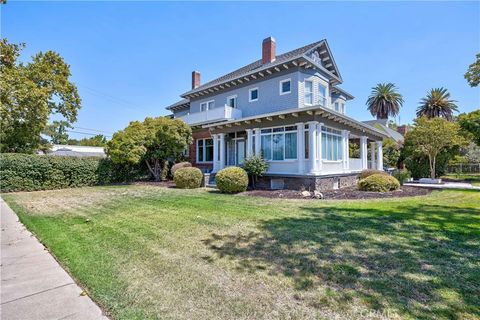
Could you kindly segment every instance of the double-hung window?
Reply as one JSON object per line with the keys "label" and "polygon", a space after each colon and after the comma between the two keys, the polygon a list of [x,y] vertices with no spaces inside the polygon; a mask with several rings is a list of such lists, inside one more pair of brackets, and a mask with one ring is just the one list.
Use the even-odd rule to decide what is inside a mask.
{"label": "double-hung window", "polygon": [[291,93],[291,79],[286,79],[281,81],[280,82],[280,87],[279,85],[280,95],[288,94]]}
{"label": "double-hung window", "polygon": [[330,161],[338,161],[343,159],[343,155],[342,140],[343,139],[341,131],[326,127],[322,127],[322,159]]}
{"label": "double-hung window", "polygon": [[312,105],[313,103],[313,82],[308,80],[305,81],[304,92],[304,101],[305,105]]}
{"label": "double-hung window", "polygon": [[237,106],[237,95],[233,95],[235,96],[229,96],[227,99],[227,104],[229,107],[236,108]]}
{"label": "double-hung window", "polygon": [[296,126],[288,126],[286,127],[280,127],[265,129],[261,129],[261,151],[262,155],[265,160],[272,160],[276,161],[291,160],[297,159],[297,131]]}
{"label": "double-hung window", "polygon": [[326,104],[326,87],[320,84],[319,83],[318,94],[318,104],[321,106],[325,106]]}
{"label": "double-hung window", "polygon": [[196,155],[197,153],[197,163],[213,162],[213,139],[198,139],[197,142]]}
{"label": "double-hung window", "polygon": [[253,88],[249,90],[249,102],[259,101],[258,100],[258,88]]}
{"label": "double-hung window", "polygon": [[213,109],[215,107],[215,103],[214,100],[212,100],[210,101],[204,102],[200,104],[200,111],[205,111]]}

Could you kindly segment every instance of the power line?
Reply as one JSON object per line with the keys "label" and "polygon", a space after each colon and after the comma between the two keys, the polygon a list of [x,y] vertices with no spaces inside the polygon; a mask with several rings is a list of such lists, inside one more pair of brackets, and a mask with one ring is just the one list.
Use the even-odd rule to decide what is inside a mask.
{"label": "power line", "polygon": [[112,133],[114,132],[100,130],[87,128],[82,127],[74,126],[74,129],[78,129],[97,132],[104,133],[114,134]]}
{"label": "power line", "polygon": [[133,110],[135,110],[141,107],[132,102],[129,101],[122,98],[117,97],[108,93],[97,90],[84,85],[76,84],[79,86],[88,90],[89,91],[88,93],[101,98],[107,99],[114,102],[118,103],[123,104],[123,107]]}
{"label": "power line", "polygon": [[[81,134],[95,136],[99,134],[85,132],[81,132],[72,130],[66,130],[67,132]],[[112,136],[106,135],[103,136],[107,137],[111,137]]]}

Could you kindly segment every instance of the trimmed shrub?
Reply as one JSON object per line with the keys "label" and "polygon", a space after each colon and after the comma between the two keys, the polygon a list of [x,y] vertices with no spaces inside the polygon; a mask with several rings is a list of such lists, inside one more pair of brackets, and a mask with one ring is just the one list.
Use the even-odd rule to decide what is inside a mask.
{"label": "trimmed shrub", "polygon": [[44,190],[99,185],[120,182],[127,182],[142,177],[142,172],[138,167],[114,165],[111,160],[103,158],[87,157],[66,157],[50,156],[30,154],[0,154],[0,190],[3,192]]}
{"label": "trimmed shrub", "polygon": [[229,167],[219,171],[215,176],[216,184],[220,191],[226,193],[235,193],[242,192],[246,190],[248,185],[248,177],[247,172],[243,169],[239,167]]}
{"label": "trimmed shrub", "polygon": [[360,179],[364,179],[374,174],[379,174],[388,175],[388,173],[384,171],[371,169],[369,169],[361,171],[359,178]]}
{"label": "trimmed shrub", "polygon": [[171,175],[174,176],[176,171],[181,168],[192,167],[192,164],[189,162],[181,162],[174,164],[171,168]]}
{"label": "trimmed shrub", "polygon": [[393,177],[394,177],[399,181],[400,185],[403,185],[405,181],[407,181],[411,176],[410,172],[407,170],[398,170],[393,173]]}
{"label": "trimmed shrub", "polygon": [[269,166],[269,165],[266,160],[264,160],[261,156],[253,155],[248,157],[244,160],[243,168],[252,179],[252,187],[255,188],[255,184],[257,177],[261,177],[267,170]]}
{"label": "trimmed shrub", "polygon": [[360,190],[364,191],[385,192],[396,190],[400,187],[400,183],[396,178],[389,175],[381,174],[373,174],[364,179],[362,179],[358,182],[358,186]]}
{"label": "trimmed shrub", "polygon": [[192,167],[186,167],[180,168],[175,172],[174,178],[174,182],[177,188],[188,189],[198,188],[202,185],[203,175],[200,169]]}

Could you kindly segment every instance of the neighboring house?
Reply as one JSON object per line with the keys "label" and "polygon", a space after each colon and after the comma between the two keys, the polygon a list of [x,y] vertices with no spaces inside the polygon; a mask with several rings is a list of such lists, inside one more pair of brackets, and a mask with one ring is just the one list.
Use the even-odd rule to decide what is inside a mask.
{"label": "neighboring house", "polygon": [[398,131],[393,129],[388,126],[388,119],[375,119],[377,120],[373,120],[365,121],[363,122],[378,129],[384,132],[388,137],[389,138],[400,144],[403,144],[404,138],[404,137],[401,132]]}
{"label": "neighboring house", "polygon": [[[367,149],[370,144],[372,154],[377,153],[376,159],[381,159],[372,165],[383,170],[382,141],[386,134],[374,127],[351,118],[347,114],[347,102],[354,97],[338,86],[342,83],[342,78],[326,40],[322,40],[280,55],[275,54],[275,40],[269,36],[262,44],[262,58],[244,67],[201,85],[199,72],[193,71],[192,76],[192,89],[182,94],[182,100],[168,107],[174,118],[180,118],[193,128],[193,143],[187,153],[193,164],[207,172],[215,172],[227,166],[241,165],[247,156],[253,154],[262,155],[269,163],[268,174],[262,179],[264,187],[283,188],[329,189],[354,184],[359,171],[368,167]],[[360,144],[361,159],[350,159],[348,152],[348,141],[355,141]]]}
{"label": "neighboring house", "polygon": [[49,152],[48,155],[59,156],[84,157],[106,157],[103,147],[82,146],[74,145],[62,145],[54,144],[50,149],[51,152]]}

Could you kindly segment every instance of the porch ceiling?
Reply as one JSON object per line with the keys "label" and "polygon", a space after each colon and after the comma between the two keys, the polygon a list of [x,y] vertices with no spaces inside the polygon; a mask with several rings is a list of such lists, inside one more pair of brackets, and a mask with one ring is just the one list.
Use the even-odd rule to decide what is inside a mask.
{"label": "porch ceiling", "polygon": [[381,140],[388,135],[371,126],[353,119],[345,115],[324,107],[318,105],[304,108],[296,108],[284,110],[277,112],[242,118],[243,119],[225,121],[213,124],[204,125],[203,128],[207,128],[213,131],[223,131],[228,132],[233,131],[237,131],[250,128],[258,128],[274,126],[289,125],[298,122],[316,121],[323,122],[326,126],[338,124],[350,131],[352,135],[360,136],[363,135],[367,136],[372,140]]}

